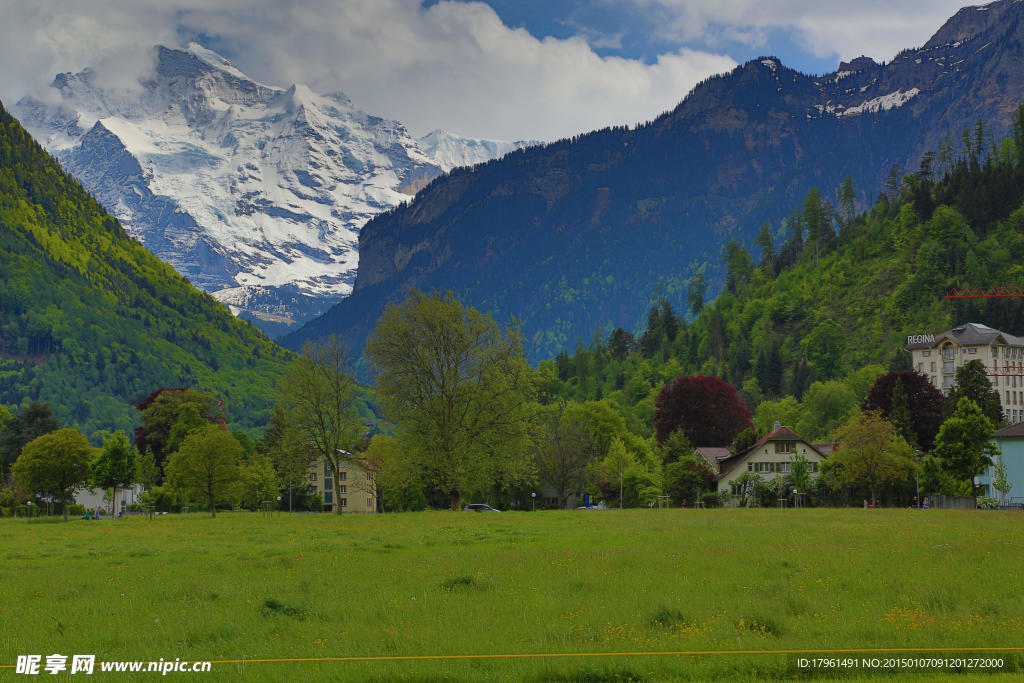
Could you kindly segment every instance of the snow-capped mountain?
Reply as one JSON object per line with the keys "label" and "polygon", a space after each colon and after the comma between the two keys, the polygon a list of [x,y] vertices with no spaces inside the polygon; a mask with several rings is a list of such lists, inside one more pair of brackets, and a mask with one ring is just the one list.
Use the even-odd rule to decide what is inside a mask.
{"label": "snow-capped mountain", "polygon": [[185,50],[155,47],[155,70],[130,95],[98,87],[92,70],[57,75],[52,99],[22,98],[15,110],[25,125],[135,237],[197,285],[272,332],[315,315],[351,291],[357,264],[357,233],[369,218],[406,200],[443,169],[417,147],[417,142],[399,122],[365,114],[342,93],[320,95],[299,84],[283,89],[255,82],[219,55],[193,43]]}
{"label": "snow-capped mountain", "polygon": [[490,160],[502,157],[511,152],[524,148],[544,144],[540,141],[532,140],[506,141],[461,137],[438,128],[417,140],[419,148],[446,172],[458,167],[469,166],[486,162]]}

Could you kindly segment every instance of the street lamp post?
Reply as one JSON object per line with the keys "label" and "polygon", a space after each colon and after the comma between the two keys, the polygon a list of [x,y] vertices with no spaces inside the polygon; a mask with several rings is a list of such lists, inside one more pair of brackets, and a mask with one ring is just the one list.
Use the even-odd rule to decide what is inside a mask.
{"label": "street lamp post", "polygon": [[532,511],[535,511],[535,505],[536,493],[532,491],[531,495],[532,505]]}

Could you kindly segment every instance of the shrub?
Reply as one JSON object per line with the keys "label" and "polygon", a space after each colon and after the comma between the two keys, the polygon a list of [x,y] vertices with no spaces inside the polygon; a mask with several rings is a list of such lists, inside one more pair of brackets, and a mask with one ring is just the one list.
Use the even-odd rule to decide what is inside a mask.
{"label": "shrub", "polygon": [[704,505],[704,506],[709,508],[714,507],[719,507],[721,504],[721,498],[717,492],[706,492],[700,495],[700,500]]}

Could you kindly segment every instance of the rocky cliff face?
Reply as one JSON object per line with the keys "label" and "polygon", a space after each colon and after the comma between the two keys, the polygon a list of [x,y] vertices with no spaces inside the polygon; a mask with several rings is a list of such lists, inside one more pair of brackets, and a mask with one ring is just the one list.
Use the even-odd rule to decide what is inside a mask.
{"label": "rocky cliff face", "polygon": [[357,347],[387,302],[398,300],[411,288],[452,289],[467,302],[503,317],[513,316],[523,325],[532,358],[548,357],[607,326],[639,327],[649,299],[659,289],[683,309],[686,278],[704,262],[714,277],[722,245],[732,237],[751,242],[766,220],[776,229],[813,186],[830,198],[844,177],[852,176],[860,190],[860,207],[875,197],[893,167],[915,172],[925,154],[938,150],[941,136],[954,135],[983,118],[997,136],[1006,131],[1010,115],[1024,95],[1023,5],[1015,0],[959,11],[923,48],[905,51],[885,65],[864,57],[841,64],[835,72],[816,78],[790,70],[773,57],[759,58],[697,86],[673,111],[642,127],[608,129],[524,151],[472,169],[458,169],[428,185],[413,202],[377,217],[360,232],[361,263],[353,296],[284,341],[292,346],[333,331],[345,331]]}

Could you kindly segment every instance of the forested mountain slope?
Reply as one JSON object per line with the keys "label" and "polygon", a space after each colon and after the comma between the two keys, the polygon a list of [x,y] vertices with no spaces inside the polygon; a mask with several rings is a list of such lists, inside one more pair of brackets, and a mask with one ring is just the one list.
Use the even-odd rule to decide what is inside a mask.
{"label": "forested mountain slope", "polygon": [[411,288],[451,290],[464,301],[503,320],[514,317],[521,322],[532,360],[550,356],[601,329],[642,324],[636,316],[659,290],[676,306],[686,299],[686,280],[703,264],[711,281],[721,283],[720,248],[733,237],[750,244],[766,220],[776,229],[813,186],[830,193],[849,175],[859,191],[856,204],[865,209],[895,169],[916,170],[929,152],[939,152],[933,164],[944,173],[950,169],[950,140],[981,117],[998,136],[1007,130],[1010,114],[1024,94],[1024,4],[1005,1],[960,11],[922,48],[905,51],[884,66],[864,57],[840,65],[838,71],[818,77],[801,74],[766,56],[698,85],[676,109],[643,126],[608,129],[513,154],[500,161],[455,171],[432,182],[410,203],[374,218],[360,232],[360,265],[352,296],[283,341],[296,349],[307,339],[341,331],[356,347],[388,303],[401,300]]}
{"label": "forested mountain slope", "polygon": [[1014,335],[1024,334],[1024,298],[949,299],[945,297],[952,287],[1024,286],[1024,166],[1019,149],[1024,149],[1024,110],[1017,111],[1014,135],[994,150],[979,152],[973,145],[954,151],[954,168],[940,180],[915,174],[909,175],[867,213],[849,220],[826,220],[818,195],[810,194],[797,208],[795,229],[782,244],[761,233],[763,249],[757,259],[735,241],[726,247],[726,285],[719,296],[688,323],[665,301],[648,311],[648,325],[635,335],[621,329],[540,364],[546,393],[576,400],[610,399],[622,406],[641,435],[647,433],[655,394],[664,383],[681,374],[717,375],[736,387],[764,431],[778,418],[809,439],[825,439],[853,413],[876,375],[886,369],[909,369],[910,355],[904,349],[907,334],[937,333],[967,322],[982,323]]}
{"label": "forested mountain slope", "polygon": [[192,386],[223,398],[228,420],[250,426],[263,422],[270,403],[274,378],[283,372],[289,355],[247,323],[236,319],[209,295],[200,292],[125,232],[26,132],[0,105],[0,404],[16,405],[27,399],[49,401],[60,419],[90,434],[98,429],[131,429],[138,417],[132,404],[161,387]]}

